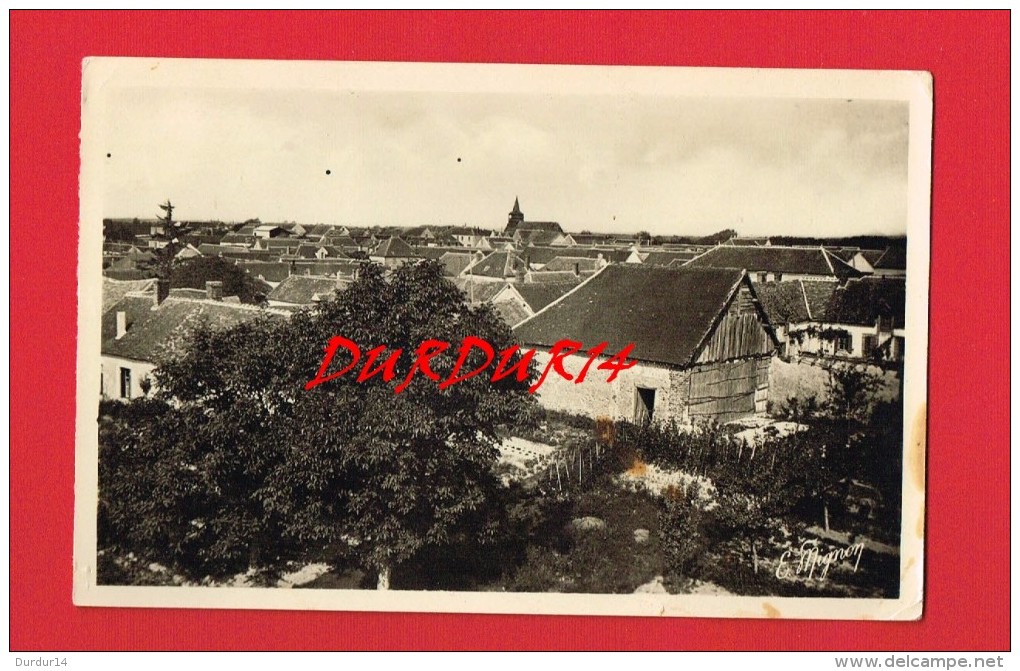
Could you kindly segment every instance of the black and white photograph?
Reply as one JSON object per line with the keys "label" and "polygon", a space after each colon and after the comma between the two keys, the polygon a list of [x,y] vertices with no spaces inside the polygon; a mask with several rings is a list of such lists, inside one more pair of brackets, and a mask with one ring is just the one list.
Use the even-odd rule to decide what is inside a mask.
{"label": "black and white photograph", "polygon": [[927,73],[561,66],[225,61],[95,58],[83,63],[74,595],[76,605],[917,620],[922,614],[932,83]]}

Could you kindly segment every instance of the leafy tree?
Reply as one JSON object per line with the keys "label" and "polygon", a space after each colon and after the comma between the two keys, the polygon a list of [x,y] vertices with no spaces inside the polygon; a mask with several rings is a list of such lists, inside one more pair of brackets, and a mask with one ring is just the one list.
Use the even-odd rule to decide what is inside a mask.
{"label": "leafy tree", "polygon": [[698,239],[697,242],[701,244],[709,244],[711,245],[718,244],[738,235],[737,231],[733,229],[724,229],[722,230],[707,236]]}
{"label": "leafy tree", "polygon": [[171,271],[170,280],[172,288],[189,288],[204,289],[207,281],[223,281],[223,296],[238,296],[243,303],[256,304],[263,304],[272,287],[255,278],[230,261],[219,257],[195,257],[174,264]]}
{"label": "leafy tree", "polygon": [[[522,382],[512,375],[492,384],[489,375],[479,375],[443,389],[419,373],[399,395],[394,387],[413,370],[415,348],[429,338],[453,343],[451,350],[431,359],[431,369],[444,379],[454,368],[461,340],[470,335],[485,339],[497,352],[513,344],[510,330],[489,307],[470,307],[461,291],[443,278],[439,263],[425,262],[388,272],[377,266],[366,266],[357,282],[313,309],[298,312],[289,320],[265,316],[225,330],[197,327],[180,355],[161,363],[155,374],[158,402],[167,402],[157,419],[103,434],[101,490],[103,536],[111,545],[164,560],[192,576],[227,576],[250,567],[278,569],[288,561],[327,558],[337,564],[354,562],[378,572],[380,588],[388,586],[390,570],[426,548],[469,537],[479,543],[496,536],[488,506],[501,488],[493,469],[498,455],[496,429],[535,403],[527,390],[536,372],[529,367]],[[305,392],[323,361],[323,347],[338,334],[362,346],[362,364],[373,346],[388,345],[374,366],[392,365],[392,382],[379,375],[358,381],[358,368]],[[486,361],[480,351],[471,349],[463,370],[472,370]],[[337,356],[331,372],[350,362]],[[390,361],[387,355],[398,347],[404,352]]]}
{"label": "leafy tree", "polygon": [[880,382],[880,377],[865,366],[857,365],[836,365],[829,369],[829,379],[827,385],[829,411],[832,417],[843,423],[848,444],[855,427],[868,421],[871,410],[871,406]]}
{"label": "leafy tree", "polygon": [[173,222],[172,218],[174,206],[169,199],[164,203],[159,204],[159,208],[164,214],[158,218],[164,229],[164,235],[168,237],[168,243],[155,251],[155,257],[152,263],[152,268],[156,276],[161,279],[169,279],[172,275],[177,253],[180,249],[178,240],[174,237]]}
{"label": "leafy tree", "polygon": [[106,219],[104,222],[103,234],[104,232],[104,240],[114,242],[121,242],[130,243],[136,241],[136,229],[126,222]]}

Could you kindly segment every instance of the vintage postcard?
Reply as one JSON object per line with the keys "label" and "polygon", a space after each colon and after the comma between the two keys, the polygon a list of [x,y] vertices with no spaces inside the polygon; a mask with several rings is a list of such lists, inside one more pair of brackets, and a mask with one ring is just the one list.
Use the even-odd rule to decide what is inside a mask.
{"label": "vintage postcard", "polygon": [[282,62],[94,58],[83,62],[74,601],[79,606],[186,607],[915,620],[922,615],[932,86],[928,73],[442,64]]}

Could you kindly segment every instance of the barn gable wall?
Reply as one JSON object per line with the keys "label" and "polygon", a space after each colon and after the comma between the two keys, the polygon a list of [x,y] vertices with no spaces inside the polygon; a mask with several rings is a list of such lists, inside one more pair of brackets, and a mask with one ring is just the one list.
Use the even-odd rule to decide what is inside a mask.
{"label": "barn gable wall", "polygon": [[719,362],[748,357],[758,357],[771,354],[774,349],[774,341],[764,326],[762,313],[746,283],[741,287],[728,306],[722,318],[716,324],[711,335],[703,347],[697,358],[697,363]]}

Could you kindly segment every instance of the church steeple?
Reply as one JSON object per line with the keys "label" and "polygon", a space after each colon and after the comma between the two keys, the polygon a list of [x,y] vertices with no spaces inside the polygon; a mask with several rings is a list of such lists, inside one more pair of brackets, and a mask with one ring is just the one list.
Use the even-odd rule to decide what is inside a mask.
{"label": "church steeple", "polygon": [[515,200],[512,211],[509,214],[507,229],[511,234],[515,230],[518,225],[524,221],[524,216],[519,205],[519,200],[515,195]]}

